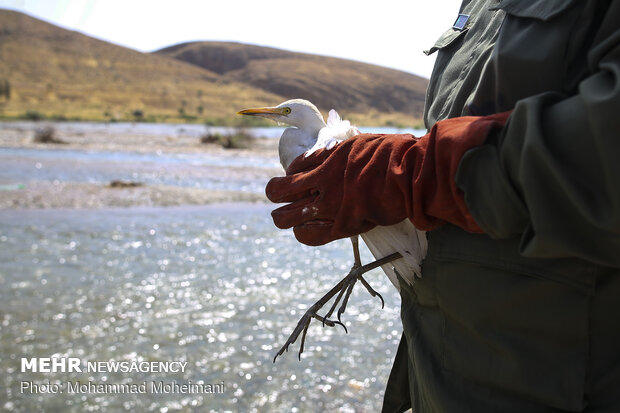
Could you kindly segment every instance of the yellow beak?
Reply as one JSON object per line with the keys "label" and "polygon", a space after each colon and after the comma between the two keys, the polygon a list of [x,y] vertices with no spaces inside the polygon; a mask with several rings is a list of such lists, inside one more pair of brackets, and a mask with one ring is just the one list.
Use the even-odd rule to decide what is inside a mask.
{"label": "yellow beak", "polygon": [[254,108],[242,110],[236,113],[242,115],[257,116],[269,118],[275,116],[285,116],[285,113],[283,112],[283,108],[271,107],[264,107],[260,108]]}

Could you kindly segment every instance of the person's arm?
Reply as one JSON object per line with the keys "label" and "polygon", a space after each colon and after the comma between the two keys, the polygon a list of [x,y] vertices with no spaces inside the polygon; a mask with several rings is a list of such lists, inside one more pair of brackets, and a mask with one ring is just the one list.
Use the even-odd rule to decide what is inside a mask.
{"label": "person's arm", "polygon": [[549,93],[527,98],[518,102],[510,119],[504,130],[484,145],[467,151],[460,164],[456,177],[457,183],[464,192],[467,206],[476,221],[487,234],[496,238],[522,237],[521,254],[531,257],[579,257],[608,266],[620,267],[620,27],[620,3],[615,1],[610,8],[588,55],[590,76],[583,80],[576,95],[568,97]]}
{"label": "person's arm", "polygon": [[344,141],[331,150],[322,150],[308,156],[301,155],[288,168],[286,177],[273,178],[267,185],[266,194],[271,201],[290,203],[273,211],[274,223],[280,228],[293,228],[298,241],[311,245],[320,245],[341,238],[366,232],[377,225],[393,225],[408,217],[418,229],[430,230],[448,222],[471,232],[482,232],[467,210],[462,193],[457,187],[454,179],[459,161],[468,149],[482,144],[490,134],[501,129],[510,113],[506,112],[488,116],[454,118],[437,122],[428,134],[420,138],[414,138],[410,135],[380,135],[372,134],[360,135]]}

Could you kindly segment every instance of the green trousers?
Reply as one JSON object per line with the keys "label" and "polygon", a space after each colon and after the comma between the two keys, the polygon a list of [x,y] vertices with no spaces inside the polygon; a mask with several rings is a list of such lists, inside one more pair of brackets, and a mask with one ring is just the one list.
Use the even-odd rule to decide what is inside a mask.
{"label": "green trousers", "polygon": [[620,270],[602,267],[576,259],[525,259],[517,253],[519,240],[495,241],[484,235],[471,235],[451,225],[429,233],[429,254],[423,265],[423,277],[410,286],[401,283],[403,335],[385,393],[383,412],[402,412],[411,407],[415,413],[442,412],[620,412]]}

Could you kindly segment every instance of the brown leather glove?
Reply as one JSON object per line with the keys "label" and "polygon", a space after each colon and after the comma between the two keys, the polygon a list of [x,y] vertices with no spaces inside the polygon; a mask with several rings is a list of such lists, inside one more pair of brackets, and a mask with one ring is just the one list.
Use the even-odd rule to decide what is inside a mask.
{"label": "brown leather glove", "polygon": [[420,138],[405,134],[362,134],[344,141],[331,150],[320,150],[307,157],[301,155],[288,167],[287,176],[271,179],[266,188],[267,197],[273,202],[287,202],[291,203],[273,211],[272,216],[276,226],[283,229],[293,227],[296,238],[306,245],[321,245],[337,239],[363,233],[378,225],[393,225],[408,217],[419,230],[431,230],[447,222],[454,224],[470,232],[482,232],[466,208],[463,193],[456,185],[454,178],[461,158],[468,149],[482,144],[492,131],[502,128],[511,112],[505,112],[489,116],[453,118],[437,122],[428,134]]}

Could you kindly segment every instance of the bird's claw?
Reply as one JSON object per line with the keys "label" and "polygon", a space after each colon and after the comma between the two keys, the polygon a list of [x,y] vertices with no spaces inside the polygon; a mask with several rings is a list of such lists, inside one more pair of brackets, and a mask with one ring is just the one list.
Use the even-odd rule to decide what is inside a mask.
{"label": "bird's claw", "polygon": [[383,309],[385,303],[383,297],[377,291],[373,289],[367,281],[361,276],[360,275],[359,279],[372,297],[376,297],[375,296],[379,298],[382,304],[381,308]]}
{"label": "bird's claw", "polygon": [[[373,297],[377,296],[381,300],[383,309],[384,303],[383,297],[371,287],[369,283],[364,279],[362,275],[371,269],[367,266],[354,265],[348,274],[335,286],[306,311],[285,343],[276,354],[273,360],[274,364],[278,356],[289,350],[289,346],[295,342],[301,333],[302,334],[298,356],[299,360],[304,349],[306,334],[313,317],[322,322],[323,326],[334,327],[338,325],[342,326],[346,333],[349,333],[346,327],[341,321],[341,315],[345,312],[348,301],[356,282],[360,280],[366,289]],[[335,296],[337,297],[324,317],[317,313],[325,304],[331,300]],[[341,303],[337,313],[337,321],[330,318],[339,303]]]}
{"label": "bird's claw", "polygon": [[341,322],[337,320],[332,320],[317,314],[313,308],[311,307],[301,318],[293,332],[289,337],[286,342],[280,349],[274,357],[273,362],[275,363],[277,357],[288,351],[289,346],[296,341],[300,334],[302,335],[298,357],[300,360],[304,348],[307,331],[312,319],[315,318],[322,322],[323,326],[335,327],[336,325],[340,325],[345,331],[345,333],[348,333],[346,326]]}

